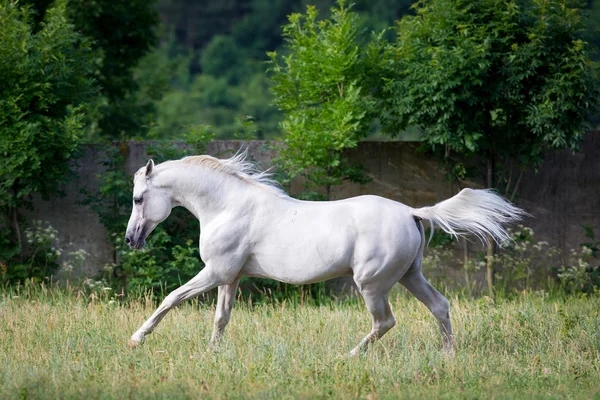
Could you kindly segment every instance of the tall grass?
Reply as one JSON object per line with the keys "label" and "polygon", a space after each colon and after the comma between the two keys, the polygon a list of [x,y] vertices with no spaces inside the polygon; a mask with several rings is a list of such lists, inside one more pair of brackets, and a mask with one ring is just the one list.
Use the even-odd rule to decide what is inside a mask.
{"label": "tall grass", "polygon": [[349,358],[344,355],[370,330],[370,318],[360,300],[311,307],[279,302],[250,305],[247,301],[236,303],[223,343],[211,353],[206,350],[211,331],[214,306],[198,300],[188,302],[169,313],[143,347],[132,350],[126,347],[127,339],[154,310],[154,302],[150,298],[120,302],[111,301],[109,295],[86,294],[80,291],[28,287],[17,291],[5,289],[0,302],[0,398],[367,398],[600,398],[600,297],[548,298],[544,294],[528,293],[511,300],[471,299],[461,296],[450,296],[457,351],[453,358],[440,354],[441,339],[434,319],[422,304],[402,294],[396,294],[391,301],[398,325],[362,357]]}

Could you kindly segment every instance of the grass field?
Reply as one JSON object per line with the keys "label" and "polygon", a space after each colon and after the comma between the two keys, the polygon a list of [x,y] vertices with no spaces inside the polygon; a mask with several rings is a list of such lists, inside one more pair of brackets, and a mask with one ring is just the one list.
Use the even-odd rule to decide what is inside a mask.
{"label": "grass field", "polygon": [[28,294],[3,293],[0,305],[0,398],[328,398],[600,398],[600,297],[549,300],[535,294],[527,294],[516,300],[495,302],[487,298],[473,300],[450,296],[457,349],[454,358],[440,354],[441,339],[434,319],[423,305],[412,299],[396,295],[391,302],[399,325],[363,356],[351,359],[344,355],[370,330],[370,320],[361,302],[303,307],[281,303],[251,306],[247,303],[236,304],[224,341],[213,353],[205,351],[212,328],[213,306],[191,301],[168,314],[142,348],[132,350],[126,347],[129,336],[153,310],[151,302],[141,300],[123,304],[60,292],[38,290]]}

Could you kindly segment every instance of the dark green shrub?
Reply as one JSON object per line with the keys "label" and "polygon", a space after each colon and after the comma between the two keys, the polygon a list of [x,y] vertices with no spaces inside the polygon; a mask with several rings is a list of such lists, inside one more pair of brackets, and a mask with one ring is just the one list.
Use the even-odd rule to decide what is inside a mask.
{"label": "dark green shrub", "polygon": [[64,2],[58,2],[46,12],[43,20],[35,22],[28,8],[16,2],[0,2],[0,160],[0,261],[6,268],[6,276],[13,282],[29,277],[44,278],[52,262],[44,261],[40,271],[34,266],[25,267],[30,259],[26,253],[27,245],[24,240],[21,213],[23,209],[31,206],[31,196],[36,193],[46,197],[57,192],[58,185],[68,176],[68,162],[76,150],[84,131],[85,113],[96,90],[95,82],[92,77],[95,66],[89,41],[77,32],[68,20]]}

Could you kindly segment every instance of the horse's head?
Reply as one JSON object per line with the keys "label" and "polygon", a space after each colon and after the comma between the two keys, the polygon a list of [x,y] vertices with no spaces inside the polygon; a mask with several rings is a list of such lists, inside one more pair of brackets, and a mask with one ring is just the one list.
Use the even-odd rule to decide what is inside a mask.
{"label": "horse's head", "polygon": [[128,224],[125,239],[126,244],[135,249],[140,249],[144,247],[146,237],[154,230],[156,226],[170,215],[173,206],[170,194],[164,188],[159,185],[153,185],[153,176],[154,162],[150,159],[146,166],[137,171],[134,177],[133,204],[132,212]]}

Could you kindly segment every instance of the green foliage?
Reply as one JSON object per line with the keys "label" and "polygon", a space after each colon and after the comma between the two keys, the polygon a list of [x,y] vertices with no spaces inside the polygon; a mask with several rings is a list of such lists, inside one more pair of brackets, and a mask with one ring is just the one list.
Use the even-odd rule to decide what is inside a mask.
{"label": "green foliage", "polygon": [[222,78],[232,84],[238,84],[245,76],[257,71],[252,71],[252,64],[246,61],[247,55],[245,49],[237,44],[233,37],[222,35],[215,35],[202,52],[200,58],[200,63],[203,73],[212,76]]}
{"label": "green foliage", "polygon": [[277,163],[290,178],[300,175],[305,177],[308,188],[325,187],[328,199],[331,187],[347,179],[363,183],[367,179],[360,169],[350,164],[343,156],[342,150],[355,147],[361,139],[367,136],[372,122],[375,103],[369,92],[368,80],[362,79],[374,61],[377,48],[365,53],[361,51],[360,42],[361,31],[357,14],[349,11],[342,0],[331,11],[331,17],[323,20],[317,20],[318,13],[315,7],[308,5],[306,14],[292,14],[283,30],[289,53],[280,57],[275,51],[270,53],[270,72],[276,104],[286,117],[280,125],[285,134]]}
{"label": "green foliage", "polygon": [[[190,279],[198,273],[204,265],[199,257],[197,244],[191,240],[186,240],[181,244],[176,244],[180,239],[192,233],[187,229],[183,232],[174,231],[167,226],[158,228],[148,237],[146,249],[139,251],[131,249],[123,243],[122,235],[115,235],[115,243],[119,258],[118,264],[107,267],[110,275],[116,275],[123,280],[115,283],[123,284],[126,292],[135,295],[143,295],[149,290],[164,296]],[[182,222],[181,215],[174,217]],[[186,219],[191,220],[188,215]],[[198,230],[193,233],[197,235]],[[171,224],[174,219],[170,219]]]}
{"label": "green foliage", "polygon": [[[194,57],[185,64],[190,73],[186,80],[173,83],[160,99],[148,101],[155,105],[147,119],[155,124],[154,130],[164,139],[180,139],[185,130],[182,126],[201,124],[212,126],[218,138],[231,139],[238,130],[238,120],[249,115],[253,116],[258,138],[273,139],[281,136],[280,122],[282,118],[281,112],[273,105],[273,95],[269,92],[270,83],[264,71],[265,52],[275,50],[285,55],[287,50],[281,48],[283,42],[281,26],[286,23],[289,13],[305,11],[307,2],[303,0],[260,0],[200,3],[189,0],[168,1],[162,0],[159,4],[159,9],[168,29],[174,29],[177,45],[195,52]],[[408,11],[410,0],[357,1],[354,10],[360,24],[371,30],[379,30],[389,27],[392,21]],[[320,18],[328,18],[332,0],[319,0],[310,4],[321,10]],[[360,86],[369,87],[373,85],[362,81]]]}
{"label": "green foliage", "polygon": [[600,255],[600,241],[597,241],[595,232],[597,227],[586,225],[582,225],[586,237],[591,241],[581,243],[581,251],[572,250],[570,254],[570,264],[562,266],[558,269],[558,275],[565,290],[571,293],[593,293],[600,289],[600,263],[599,259]]}
{"label": "green foliage", "polygon": [[192,78],[188,76],[185,83],[166,92],[164,96],[155,103],[156,112],[155,121],[156,127],[152,130],[155,137],[163,139],[182,139],[186,132],[186,126],[193,125],[209,125],[213,127],[216,136],[220,139],[231,139],[239,129],[239,119],[252,115],[257,138],[273,138],[278,132],[277,125],[280,119],[279,110],[269,105],[271,97],[267,87],[267,80],[262,72],[250,76],[246,76],[244,82],[237,85],[230,84],[227,79],[207,74],[202,74]]}
{"label": "green foliage", "polygon": [[[47,222],[37,221],[32,221],[31,226],[25,229],[27,256],[18,261],[13,261],[9,266],[0,262],[0,282],[2,286],[45,281],[51,281],[56,273],[61,273],[63,277],[68,278],[73,269],[81,267],[89,254],[83,249],[69,251],[58,239],[58,231]],[[58,261],[62,255],[62,263]]]}
{"label": "green foliage", "polygon": [[141,0],[118,1],[108,0],[68,0],[67,14],[70,20],[80,32],[92,40],[98,64],[96,76],[101,86],[101,91],[93,117],[96,121],[100,136],[104,138],[123,138],[139,132],[146,121],[149,110],[147,105],[136,102],[135,94],[139,87],[134,77],[134,68],[143,57],[150,52],[157,43],[157,31],[159,16],[153,1]]}
{"label": "green foliage", "polygon": [[[512,201],[516,195],[523,171],[538,168],[549,149],[576,149],[589,126],[589,118],[598,108],[600,93],[596,68],[588,53],[588,44],[580,38],[585,25],[582,16],[583,1],[578,0],[514,0],[502,2],[487,0],[475,2],[467,0],[419,0],[414,7],[416,16],[406,16],[397,25],[397,41],[387,47],[384,58],[383,88],[381,92],[382,124],[387,132],[393,135],[408,126],[416,126],[422,129],[426,147],[438,153],[449,180],[469,179],[468,170],[484,173],[487,187],[501,189]],[[490,242],[488,249],[487,281],[490,295],[493,291],[492,257],[495,245]]]}
{"label": "green foliage", "polygon": [[127,144],[124,142],[117,142],[113,144],[107,143],[104,157],[102,162],[103,172],[96,175],[98,182],[98,192],[96,193],[88,188],[82,188],[82,192],[85,196],[85,200],[81,204],[90,206],[93,211],[97,213],[100,221],[107,229],[111,233],[124,232],[126,227],[129,209],[131,206],[131,195],[133,188],[132,178],[123,172],[125,159],[123,155],[127,150]]}
{"label": "green foliage", "polygon": [[427,247],[435,248],[438,247],[443,247],[448,246],[457,241],[455,237],[440,230],[434,230],[434,233],[432,235],[431,228],[427,228],[425,231],[425,235],[427,242]]}
{"label": "green foliage", "polygon": [[[167,96],[172,93],[174,88],[178,89],[186,85],[189,80],[189,66],[193,54],[184,52],[175,43],[171,36],[165,44],[154,49],[140,59],[133,71],[133,79],[137,88],[129,97],[139,112],[138,122],[139,126],[136,130],[126,132],[126,137],[147,138],[168,137],[167,131],[174,137],[181,138],[188,133],[186,126],[187,121],[181,116],[189,105],[174,103]],[[171,122],[163,121],[164,109],[175,110],[176,114]],[[160,130],[161,135],[157,135]]]}
{"label": "green foliage", "polygon": [[596,61],[600,61],[600,0],[594,0],[592,1],[588,1],[589,11],[586,20],[586,27],[584,35],[585,40],[594,46],[592,50],[592,58]]}
{"label": "green foliage", "polygon": [[[538,290],[566,295],[589,293],[594,293],[600,289],[600,269],[594,230],[595,228],[586,226],[585,230],[590,242],[582,243],[580,249],[572,249],[564,255],[559,249],[545,241],[537,240],[531,228],[521,225],[509,229],[511,240],[502,250],[491,257],[496,270],[494,283],[496,295],[506,298],[521,294],[525,290]],[[428,274],[434,271],[441,271],[441,276],[446,276],[445,270],[451,265],[461,265],[466,271],[468,284],[468,276],[478,272],[486,267],[486,252],[480,252],[469,257],[466,265],[464,259],[457,259],[456,246],[450,241],[433,246],[429,245],[424,254],[423,265]],[[467,290],[478,290],[474,286]]]}
{"label": "green foliage", "polygon": [[78,33],[68,20],[63,2],[59,2],[45,13],[45,17],[34,33],[32,17],[28,9],[13,2],[1,2],[0,7],[0,91],[0,157],[2,161],[0,168],[0,222],[3,232],[0,236],[0,258],[9,265],[22,249],[19,210],[29,205],[29,199],[34,192],[46,197],[56,192],[59,183],[63,182],[67,174],[69,160],[75,151],[83,132],[86,107],[95,92],[94,81],[91,77],[95,68],[89,41]]}
{"label": "green foliage", "polygon": [[[231,36],[235,39],[236,43],[247,51],[249,56],[257,60],[263,60],[265,56],[265,51],[272,50],[277,48],[282,44],[281,30],[281,26],[285,23],[287,16],[297,9],[303,7],[302,1],[278,0],[252,0],[250,10],[238,21],[231,28]],[[326,1],[326,7],[331,5],[333,1]]]}
{"label": "green foliage", "polygon": [[[415,4],[416,16],[405,16],[397,26],[398,40],[388,47],[384,63],[387,68],[382,105],[384,109],[383,125],[391,135],[409,125],[420,126],[424,132],[423,137],[432,148],[440,150],[450,165],[463,162],[463,156],[484,155],[483,160],[498,170],[510,159],[517,168],[536,167],[542,162],[544,151],[550,148],[576,148],[588,125],[588,118],[597,106],[599,95],[593,63],[589,59],[587,44],[579,38],[583,27],[581,8],[583,4],[578,0],[558,1],[529,0],[501,2],[490,0],[476,2],[461,0],[422,0]],[[500,186],[506,184],[492,171],[492,178],[488,186]]]}
{"label": "green foliage", "polygon": [[254,120],[252,116],[247,115],[239,119],[239,123],[240,129],[238,132],[234,133],[234,138],[237,140],[242,140],[246,141],[250,140],[254,140],[258,138],[258,132],[255,125]]}
{"label": "green foliage", "polygon": [[592,256],[596,258],[600,256],[600,241],[597,241],[595,232],[597,229],[597,227],[590,225],[581,225],[581,227],[585,233],[585,237],[589,239],[589,242],[581,243],[581,246],[587,248],[590,252]]}
{"label": "green foliage", "polygon": [[[560,250],[544,241],[536,241],[531,228],[520,225],[514,228],[509,229],[512,241],[501,251],[494,255],[492,261],[496,267],[496,271],[494,283],[495,290],[506,294],[515,294],[527,288],[534,288],[549,291],[549,285],[560,284],[562,280],[553,273],[553,267],[560,264]],[[476,268],[481,268],[485,264],[485,255],[481,253],[477,257]]]}
{"label": "green foliage", "polygon": [[353,3],[353,8],[359,15],[363,23],[369,31],[378,32],[386,30],[386,35],[393,39],[393,33],[389,28],[399,19],[404,15],[409,14],[411,6],[413,2],[412,0],[359,0]]}
{"label": "green foliage", "polygon": [[26,238],[30,253],[26,260],[18,263],[14,262],[1,273],[0,280],[1,284],[24,282],[29,279],[39,282],[52,275],[58,268],[58,258],[62,252],[57,245],[57,231],[48,224],[40,221],[34,221],[31,228],[27,228],[25,231]]}
{"label": "green foliage", "polygon": [[[125,1],[99,0],[57,0],[57,2],[66,4],[67,17],[76,30],[89,39],[94,53],[94,75],[100,86],[100,91],[87,115],[88,127],[86,137],[88,141],[110,138],[111,139],[128,137],[143,134],[154,113],[154,102],[162,96],[160,83],[153,90],[140,93],[141,86],[145,83],[137,80],[134,71],[136,66],[154,47],[158,41],[158,33],[159,15],[154,1],[139,0]],[[46,0],[37,1],[25,0],[21,3],[30,4],[34,12],[34,31],[44,18],[53,2]],[[157,76],[162,70],[158,68],[152,71],[155,77],[162,78]]]}

